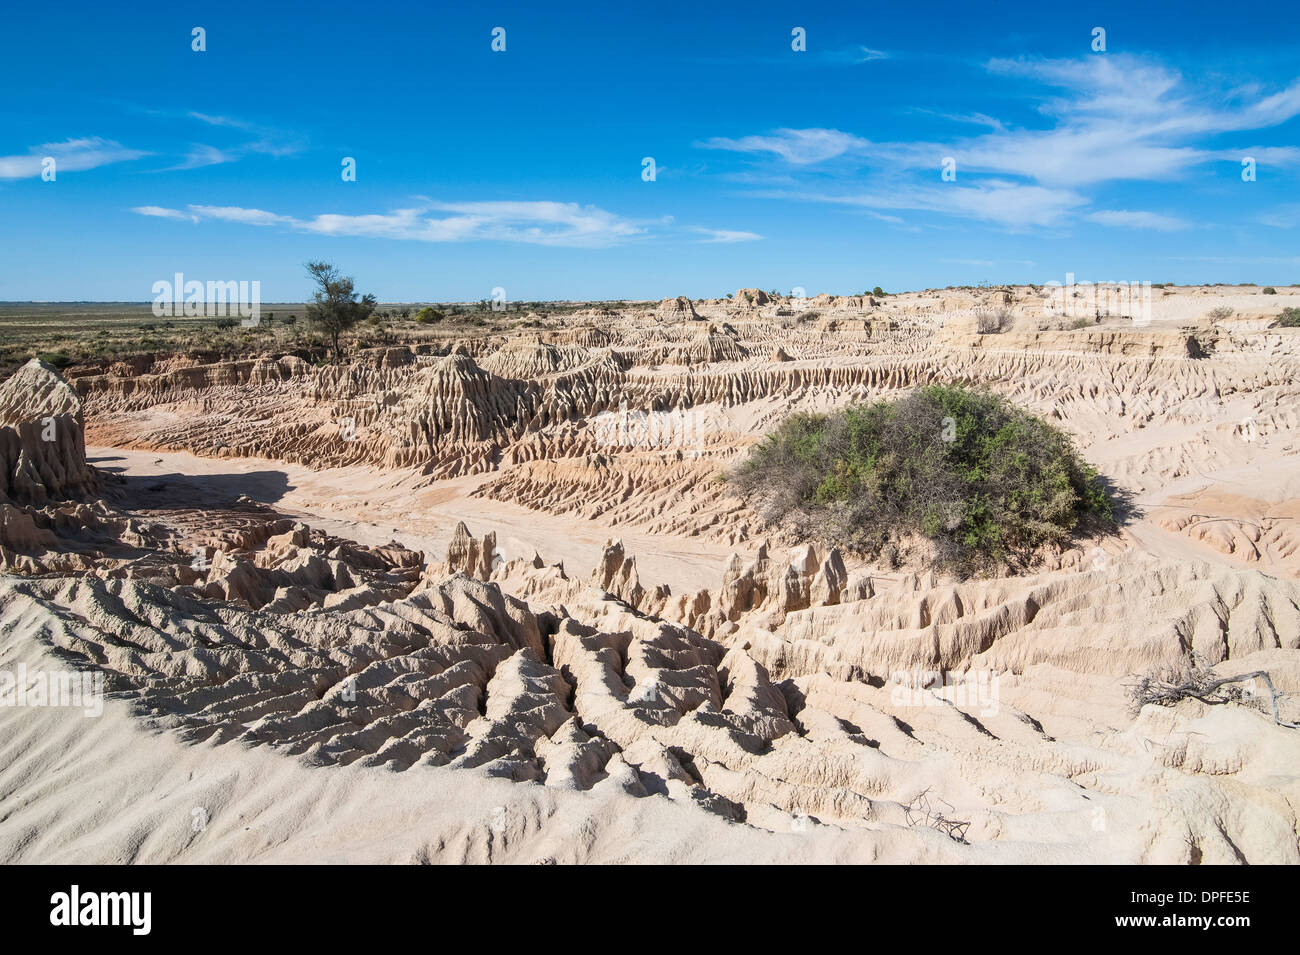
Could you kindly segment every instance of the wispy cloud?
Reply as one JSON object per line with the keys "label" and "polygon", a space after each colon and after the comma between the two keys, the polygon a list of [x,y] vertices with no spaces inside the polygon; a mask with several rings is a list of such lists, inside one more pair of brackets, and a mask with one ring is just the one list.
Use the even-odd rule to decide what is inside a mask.
{"label": "wispy cloud", "polygon": [[0,157],[0,179],[14,179],[41,176],[44,157],[52,157],[55,161],[55,174],[68,171],[84,171],[114,163],[138,159],[150,154],[143,151],[125,147],[115,141],[96,137],[90,137],[45,144],[31,149],[28,154]]}
{"label": "wispy cloud", "polygon": [[291,225],[299,224],[290,216],[279,215],[259,209],[229,206],[191,205],[187,208],[196,221],[212,219],[259,226],[266,226],[282,224]]}
{"label": "wispy cloud", "polygon": [[[800,198],[871,209],[915,210],[993,222],[1014,230],[1055,225],[1068,214],[1086,205],[1087,199],[1074,192],[1002,180],[986,180],[973,185],[942,184],[936,185],[913,185],[872,192],[841,194],[802,194]],[[887,221],[896,217],[876,216]]]}
{"label": "wispy cloud", "polygon": [[150,205],[134,207],[131,211],[144,216],[195,222],[199,221],[198,217],[192,213],[186,213],[179,210]]}
{"label": "wispy cloud", "polygon": [[222,150],[212,146],[201,144],[195,144],[191,148],[182,162],[169,168],[172,170],[185,170],[199,168],[231,162],[237,160],[240,154],[232,151]]}
{"label": "wispy cloud", "polygon": [[[1176,181],[1198,166],[1213,162],[1239,163],[1245,155],[1275,167],[1300,166],[1300,149],[1289,146],[1222,147],[1214,138],[1273,127],[1300,115],[1300,79],[1272,94],[1247,86],[1228,91],[1193,86],[1182,74],[1150,58],[1111,54],[1070,60],[996,59],[984,64],[988,73],[1030,81],[1045,128],[1016,128],[985,114],[938,114],[950,120],[988,127],[986,132],[949,141],[873,141],[849,131],[831,128],[783,129],[735,138],[713,137],[696,145],[751,156],[759,169],[748,174],[755,183],[781,174],[797,180],[774,195],[893,209],[911,208],[974,218],[1014,227],[1060,225],[1082,218],[1099,224],[1168,230],[1188,227],[1184,220],[1154,213],[1106,210],[1085,214],[1090,201],[1083,190],[1113,181]],[[961,184],[927,185],[946,157],[952,157]]]}
{"label": "wispy cloud", "polygon": [[827,62],[848,65],[859,64],[888,59],[890,55],[883,51],[870,48],[863,45],[855,45],[844,49],[822,51],[817,54],[819,58]]}
{"label": "wispy cloud", "polygon": [[1191,223],[1183,219],[1146,211],[1110,210],[1100,210],[1088,214],[1083,218],[1103,225],[1164,231],[1176,231],[1189,228]]}
{"label": "wispy cloud", "polygon": [[747,153],[767,153],[775,155],[794,165],[806,165],[818,163],[851,153],[864,151],[872,145],[866,140],[840,130],[814,128],[810,129],[778,129],[767,135],[752,135],[737,139],[715,137],[698,144],[701,148],[725,150]]}
{"label": "wispy cloud", "polygon": [[550,246],[602,248],[658,233],[697,236],[700,243],[731,243],[760,240],[762,236],[753,232],[692,226],[676,227],[670,214],[653,221],[631,220],[592,205],[549,201],[501,201],[445,202],[424,199],[420,205],[379,213],[357,214],[324,213],[302,218],[256,208],[190,204],[181,209],[152,205],[135,207],[131,211],[144,216],[197,223],[211,220],[261,227],[278,226],[301,232],[327,236],[379,238],[428,242],[495,241]]}
{"label": "wispy cloud", "polygon": [[187,116],[213,126],[226,127],[248,130],[257,128],[250,122],[232,117],[208,114],[193,110],[187,112]]}
{"label": "wispy cloud", "polygon": [[271,127],[232,117],[211,115],[193,111],[186,115],[212,127],[233,129],[252,134],[254,138],[226,151],[236,158],[251,153],[263,154],[278,158],[295,154],[303,149],[304,145],[302,138],[297,134],[278,127]]}
{"label": "wispy cloud", "polygon": [[184,171],[237,162],[251,155],[264,155],[279,158],[296,154],[304,148],[303,140],[298,135],[233,117],[208,114],[196,111],[190,111],[183,114],[185,118],[197,121],[216,130],[231,130],[239,133],[250,134],[253,138],[220,146],[198,142],[191,144],[182,160],[164,171]]}
{"label": "wispy cloud", "polygon": [[523,201],[519,202],[472,202],[452,203],[430,202],[422,206],[362,215],[327,213],[304,219],[259,209],[235,206],[187,205],[184,210],[153,206],[137,207],[134,211],[142,215],[196,221],[214,220],[257,226],[281,226],[308,233],[333,236],[371,237],[429,242],[498,241],[544,245],[600,247],[643,235],[646,227],[594,206],[550,201]]}
{"label": "wispy cloud", "polygon": [[762,235],[747,231],[712,229],[702,227],[691,230],[705,237],[698,241],[706,243],[732,243],[762,240]]}

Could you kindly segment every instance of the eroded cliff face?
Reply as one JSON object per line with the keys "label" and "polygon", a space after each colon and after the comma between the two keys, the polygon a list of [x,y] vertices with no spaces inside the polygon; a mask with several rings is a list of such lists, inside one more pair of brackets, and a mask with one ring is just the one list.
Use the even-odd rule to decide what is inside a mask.
{"label": "eroded cliff face", "polygon": [[53,498],[65,498],[92,493],[100,486],[100,476],[86,461],[83,425],[82,404],[77,395],[53,367],[37,359],[33,359],[0,386],[0,496],[17,501],[41,503]]}
{"label": "eroded cliff face", "polygon": [[370,548],[313,530],[229,488],[219,492],[164,479],[124,487],[124,479],[105,481],[105,475],[87,463],[81,403],[73,389],[53,368],[35,359],[0,386],[0,446],[4,466],[0,494],[0,571],[31,576],[72,574],[101,579],[126,578],[144,580],[188,596],[228,601],[245,607],[289,611],[311,606],[359,606],[402,596],[414,586],[423,569],[422,554],[397,546]]}
{"label": "eroded cliff face", "polygon": [[[723,590],[676,601],[665,587],[643,583],[620,542],[611,541],[591,575],[573,576],[542,558],[504,560],[491,533],[478,540],[461,524],[442,564],[429,564],[417,585],[378,600],[295,607],[278,600],[250,610],[207,589],[166,589],[142,580],[49,578],[0,582],[0,625],[6,644],[42,645],[107,676],[109,688],[146,727],[219,747],[263,747],[325,767],[381,767],[400,772],[470,772],[548,788],[673,800],[754,828],[778,832],[837,831],[849,846],[887,834],[896,857],[924,860],[1025,859],[1028,846],[1039,861],[1296,862],[1295,820],[1276,772],[1300,759],[1300,738],[1253,705],[1146,707],[1135,718],[1126,711],[1122,685],[1126,672],[1187,657],[1187,640],[1207,660],[1244,670],[1265,664],[1283,686],[1300,686],[1298,588],[1254,574],[1148,560],[1039,578],[957,583],[914,577],[891,582],[845,571],[837,555],[800,547],[784,559],[733,560]],[[922,795],[962,825],[957,838],[918,822]],[[268,555],[304,548],[302,529],[266,541]],[[713,621],[712,638],[673,617]]]}
{"label": "eroded cliff face", "polygon": [[[1299,733],[1277,724],[1261,697],[1130,709],[1131,675],[1195,660],[1223,675],[1266,669],[1283,692],[1300,693],[1300,592],[1293,520],[1300,337],[1276,330],[1215,326],[1059,329],[1017,324],[1001,335],[976,334],[970,299],[879,304],[867,299],[774,300],[753,289],[745,302],[670,300],[655,309],[586,314],[564,328],[450,345],[374,349],[343,365],[316,367],[289,356],[195,365],[180,359],[126,364],[68,384],[37,362],[0,387],[5,481],[0,528],[0,654],[102,672],[130,724],[210,747],[212,765],[258,748],[338,773],[370,769],[494,778],[638,805],[659,798],[767,833],[834,833],[835,853],[896,861],[1297,862]],[[1033,572],[981,580],[946,579],[907,553],[901,567],[868,564],[821,542],[780,540],[719,479],[738,455],[789,411],[823,409],[942,380],[987,385],[1069,429],[1095,464],[1143,508],[1123,532],[1045,552]],[[594,562],[559,561],[546,546],[521,549],[467,518],[448,522],[445,551],[350,539],[347,521],[292,512],[282,505],[284,474],[255,472],[277,492],[253,495],[253,463],[231,475],[126,475],[106,483],[86,462],[83,409],[91,444],[375,471],[370,489],[401,478],[432,498],[444,494],[601,530]],[[655,579],[643,547],[696,542],[721,570],[683,588]],[[560,813],[463,824],[498,846],[570,825]],[[614,814],[588,818],[563,857],[578,861],[615,830]],[[418,858],[477,835],[436,831]],[[22,860],[27,849],[0,824],[0,857]],[[38,445],[28,424],[45,417],[66,429]],[[936,828],[923,808],[933,802],[960,830]],[[104,784],[125,795],[131,781],[109,772]],[[184,861],[194,850],[181,844],[159,860]],[[343,514],[359,532],[365,501]],[[1296,721],[1295,697],[1281,701],[1283,720]]]}
{"label": "eroded cliff face", "polygon": [[[315,468],[355,465],[417,470],[435,479],[491,473],[481,495],[542,510],[579,513],[609,524],[753,545],[764,530],[715,480],[747,447],[787,413],[894,395],[920,385],[953,381],[992,388],[1064,427],[1108,478],[1152,507],[1174,494],[1195,492],[1201,475],[1260,469],[1275,474],[1294,453],[1293,435],[1300,422],[1300,357],[1293,331],[1205,320],[1137,326],[1116,319],[1070,330],[1034,318],[1043,307],[1035,293],[1020,289],[1012,297],[1013,324],[1000,334],[978,334],[976,315],[992,306],[951,292],[952,303],[919,297],[883,304],[844,298],[686,304],[646,311],[581,313],[562,327],[442,343],[370,349],[345,365],[315,367],[290,356],[203,365],[130,367],[75,379],[89,417],[89,439],[96,444],[291,461]],[[1233,558],[1292,576],[1300,571],[1289,520],[1277,521],[1269,503],[1294,500],[1296,492],[1271,476],[1251,496],[1262,519],[1245,523],[1224,512],[1182,522],[1175,512],[1161,512],[1158,525]]]}

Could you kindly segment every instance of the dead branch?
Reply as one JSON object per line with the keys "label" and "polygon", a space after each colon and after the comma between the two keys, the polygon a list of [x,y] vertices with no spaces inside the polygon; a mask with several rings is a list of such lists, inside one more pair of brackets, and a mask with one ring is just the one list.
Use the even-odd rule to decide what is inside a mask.
{"label": "dead branch", "polygon": [[1239,685],[1260,678],[1268,688],[1274,724],[1287,728],[1300,729],[1300,724],[1282,721],[1279,710],[1279,700],[1287,697],[1276,689],[1268,672],[1260,670],[1229,677],[1217,677],[1211,669],[1197,665],[1194,658],[1192,664],[1184,670],[1169,668],[1162,673],[1152,673],[1139,677],[1137,683],[1132,685],[1131,696],[1136,708],[1151,703],[1168,707],[1186,698],[1194,698],[1211,705],[1233,701],[1242,702],[1244,695]]}
{"label": "dead branch", "polygon": [[[910,827],[922,824],[943,832],[958,843],[967,844],[966,835],[972,822],[950,819],[931,805],[929,794],[929,786],[903,807],[906,821]],[[940,798],[949,811],[953,810],[952,806]]]}

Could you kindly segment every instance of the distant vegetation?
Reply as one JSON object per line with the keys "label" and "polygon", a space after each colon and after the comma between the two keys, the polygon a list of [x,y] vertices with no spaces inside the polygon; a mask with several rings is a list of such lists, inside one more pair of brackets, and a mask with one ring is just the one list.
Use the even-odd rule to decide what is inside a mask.
{"label": "distant vegetation", "polygon": [[[58,355],[71,376],[100,372],[114,362],[152,355],[186,354],[204,363],[262,354],[294,355],[313,362],[323,359],[333,343],[320,327],[301,320],[307,307],[299,302],[264,303],[259,322],[246,324],[230,316],[180,315],[159,320],[148,303],[47,303],[0,303],[0,378],[4,378],[34,356]],[[571,314],[586,309],[643,307],[648,303],[610,300],[599,302],[512,301],[507,312],[482,311],[478,303],[427,302],[386,304],[340,335],[340,350],[408,344],[442,349],[449,339],[512,327],[540,329],[561,328]]]}
{"label": "distant vegetation", "polygon": [[1065,542],[1084,522],[1112,523],[1113,503],[1094,470],[1081,459],[1067,434],[991,393],[952,386],[932,386],[919,389],[898,401],[849,406],[832,414],[795,414],[758,445],[727,480],[770,521],[873,556],[894,548],[902,534],[917,533],[933,543],[939,564],[965,573],[1023,561],[1042,545]]}

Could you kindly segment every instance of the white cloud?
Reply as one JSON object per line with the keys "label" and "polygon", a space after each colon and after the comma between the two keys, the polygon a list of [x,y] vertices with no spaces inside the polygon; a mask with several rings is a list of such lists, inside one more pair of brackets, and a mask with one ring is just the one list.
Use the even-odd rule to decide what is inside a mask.
{"label": "white cloud", "polygon": [[131,211],[141,215],[185,221],[198,222],[198,216],[185,213],[175,209],[150,205],[134,207]]}
{"label": "white cloud", "polygon": [[[1082,213],[1089,201],[1080,189],[1114,181],[1168,181],[1184,177],[1195,167],[1214,162],[1236,163],[1251,155],[1263,166],[1288,167],[1300,166],[1300,149],[1290,146],[1210,147],[1211,137],[1274,126],[1300,115],[1300,80],[1270,95],[1253,86],[1224,91],[1192,86],[1180,73],[1152,59],[1118,53],[1067,60],[1005,59],[988,61],[986,68],[994,74],[1027,79],[1038,84],[1038,110],[1047,122],[1046,128],[1010,128],[1002,120],[982,114],[949,115],[945,118],[987,126],[987,132],[946,141],[875,142],[838,128],[778,129],[765,134],[706,140],[698,145],[774,160],[747,174],[755,184],[780,173],[797,179],[778,195],[797,198],[800,193],[819,193],[822,200],[883,208],[913,208],[984,219],[1010,226],[1059,225]],[[1188,225],[1172,217],[1116,210],[1098,212],[1095,222],[1168,230]],[[924,180],[938,175],[942,158],[953,156],[962,186],[941,191]]]}
{"label": "white cloud", "polygon": [[297,224],[293,217],[278,215],[264,210],[238,207],[223,207],[203,205],[189,205],[187,208],[197,221],[203,219],[214,219],[260,226],[266,226],[280,224]]}
{"label": "white cloud", "polygon": [[[1038,109],[1056,124],[1048,130],[1004,130],[956,144],[953,154],[966,168],[1022,175],[1045,183],[1077,185],[1117,180],[1171,180],[1184,174],[1192,167],[1224,156],[1223,151],[1205,149],[1194,140],[1221,133],[1261,129],[1282,123],[1300,114],[1300,80],[1275,95],[1260,98],[1257,92],[1238,90],[1240,96],[1255,96],[1255,101],[1226,105],[1222,92],[1194,88],[1181,74],[1147,58],[1110,54],[1070,60],[991,60],[987,66],[993,73],[1025,77],[1066,91],[1065,95],[1047,98]],[[1295,162],[1294,150],[1271,154],[1276,162]],[[1241,154],[1233,151],[1227,157],[1240,159]]]}
{"label": "white cloud", "polygon": [[704,243],[732,243],[761,240],[763,236],[749,231],[726,230],[703,228],[697,228],[692,230],[707,237],[699,240]]}
{"label": "white cloud", "polygon": [[840,50],[823,51],[820,55],[820,59],[834,63],[847,64],[859,64],[888,59],[890,55],[883,51],[870,48],[863,45],[856,45]]}
{"label": "white cloud", "polygon": [[849,193],[805,192],[771,192],[762,194],[768,197],[829,203],[866,209],[874,218],[901,225],[902,219],[874,211],[879,209],[924,211],[993,222],[1014,230],[1055,225],[1087,204],[1086,198],[1074,192],[1003,180],[985,180],[972,185],[951,184],[891,186],[874,191]]}
{"label": "white cloud", "polygon": [[736,139],[716,137],[699,144],[703,148],[753,153],[773,153],[791,164],[802,165],[817,163],[863,149],[871,145],[868,141],[838,130],[813,128],[809,129],[779,129],[766,136],[754,135]]}
{"label": "white cloud", "polygon": [[192,146],[183,162],[170,168],[173,170],[185,170],[199,168],[231,162],[239,158],[238,153],[222,150],[212,146],[200,144]]}
{"label": "white cloud", "polygon": [[665,215],[653,221],[635,222],[594,206],[552,201],[500,201],[444,202],[422,199],[422,205],[382,213],[356,214],[322,213],[305,219],[256,208],[191,204],[182,209],[149,205],[132,208],[139,215],[183,221],[221,221],[261,227],[276,226],[324,236],[363,237],[430,242],[496,241],[539,245],[599,248],[650,236],[652,226],[658,234],[695,235],[700,243],[731,243],[761,240],[763,236],[747,231],[674,225],[674,216]]}
{"label": "white cloud", "polygon": [[[206,114],[198,111],[190,111],[187,116],[213,127],[233,129],[255,134],[256,138],[227,149],[218,151],[226,158],[216,160],[222,162],[235,161],[250,153],[256,153],[280,157],[294,154],[303,148],[298,136],[286,133],[283,129],[263,126],[233,117]],[[209,146],[199,146],[196,150],[214,150]],[[195,166],[183,165],[176,168],[195,168]]]}
{"label": "white cloud", "polygon": [[374,237],[432,242],[473,241],[501,241],[544,245],[600,247],[645,234],[644,227],[599,208],[571,203],[540,201],[513,202],[429,203],[423,207],[394,210],[386,213],[351,215],[327,213],[304,219],[259,209],[234,206],[187,205],[186,211],[154,206],[136,207],[136,213],[164,218],[225,221],[257,226],[285,226],[299,231],[332,236]]}
{"label": "white cloud", "polygon": [[547,201],[485,201],[462,203],[439,203],[433,208],[455,215],[433,221],[439,230],[450,230],[456,239],[467,233],[479,238],[526,242],[550,245],[606,245],[643,234],[643,227],[595,206]]}
{"label": "white cloud", "polygon": [[208,114],[197,111],[188,111],[187,116],[213,126],[247,129],[255,128],[250,123],[235,118]]}
{"label": "white cloud", "polygon": [[50,143],[30,149],[30,154],[0,157],[0,179],[12,179],[39,176],[42,171],[42,162],[45,157],[54,157],[56,174],[67,171],[84,171],[113,163],[134,160],[149,155],[145,152],[128,148],[114,141],[95,137],[76,139],[69,139],[59,143]]}
{"label": "white cloud", "polygon": [[972,185],[947,184],[898,188],[875,193],[828,197],[827,201],[878,209],[909,209],[947,214],[962,218],[970,218],[993,222],[1015,229],[1033,226],[1051,226],[1057,224],[1068,214],[1085,205],[1088,200],[1074,192],[1002,180],[988,180]]}
{"label": "white cloud", "polygon": [[1084,218],[1103,225],[1128,228],[1149,229],[1164,231],[1176,231],[1189,228],[1192,224],[1180,218],[1157,214],[1147,211],[1109,210],[1100,210],[1087,214]]}

